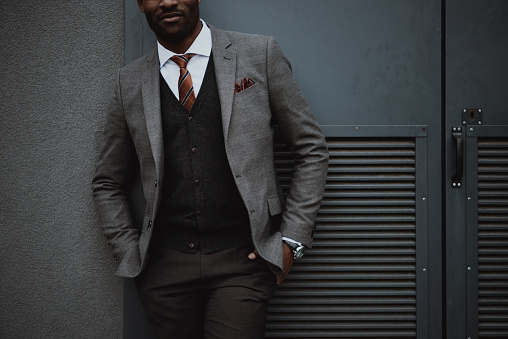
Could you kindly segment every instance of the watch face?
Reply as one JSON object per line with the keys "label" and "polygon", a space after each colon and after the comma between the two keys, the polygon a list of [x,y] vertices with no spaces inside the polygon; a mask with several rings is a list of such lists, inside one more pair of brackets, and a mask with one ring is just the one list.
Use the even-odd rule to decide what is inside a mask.
{"label": "watch face", "polygon": [[301,248],[296,251],[294,255],[295,259],[299,259],[303,256],[305,252],[305,248],[302,246]]}

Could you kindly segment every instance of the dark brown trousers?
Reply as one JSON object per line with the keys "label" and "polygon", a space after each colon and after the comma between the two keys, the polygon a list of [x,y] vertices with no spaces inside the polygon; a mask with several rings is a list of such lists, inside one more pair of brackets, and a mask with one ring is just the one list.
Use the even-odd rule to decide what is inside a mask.
{"label": "dark brown trousers", "polygon": [[264,335],[268,301],[276,289],[276,277],[262,259],[250,260],[247,256],[253,249],[240,247],[207,254],[200,253],[191,254],[169,249],[161,250],[152,253],[147,267],[136,280],[138,291],[149,320],[153,327],[157,338],[186,339],[262,339]]}

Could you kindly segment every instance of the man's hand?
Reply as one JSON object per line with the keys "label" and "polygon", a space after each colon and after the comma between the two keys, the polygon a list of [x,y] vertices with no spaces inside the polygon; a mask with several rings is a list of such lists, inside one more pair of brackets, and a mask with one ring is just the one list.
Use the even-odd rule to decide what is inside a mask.
{"label": "man's hand", "polygon": [[277,277],[277,284],[279,285],[283,282],[293,265],[294,259],[294,254],[291,248],[283,243],[282,242],[283,250],[283,272],[279,275]]}
{"label": "man's hand", "polygon": [[[283,243],[282,242],[283,250],[283,272],[279,275],[277,275],[277,285],[279,285],[283,282],[293,265],[294,260],[294,256],[293,252],[288,246]],[[252,251],[248,256],[249,259],[254,260],[259,256],[257,250]]]}

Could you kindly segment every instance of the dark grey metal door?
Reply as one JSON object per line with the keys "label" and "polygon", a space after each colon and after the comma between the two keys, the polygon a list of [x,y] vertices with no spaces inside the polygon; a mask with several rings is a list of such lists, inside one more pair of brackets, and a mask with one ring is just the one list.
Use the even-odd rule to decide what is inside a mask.
{"label": "dark grey metal door", "polygon": [[[220,28],[275,36],[293,65],[294,72],[326,135],[332,153],[325,198],[319,216],[314,248],[297,264],[271,303],[266,337],[307,338],[508,338],[508,295],[507,214],[508,189],[506,148],[508,116],[503,110],[508,74],[508,2],[501,0],[430,0],[426,1],[388,0],[266,0],[250,1],[204,0],[201,4],[202,19]],[[132,0],[126,2],[126,63],[146,53],[154,47],[154,38]],[[125,281],[125,338],[151,338],[131,281]],[[277,156],[281,182],[289,181],[287,166],[291,161],[281,144]],[[309,54],[315,62],[308,64]]]}
{"label": "dark grey metal door", "polygon": [[446,338],[508,338],[508,152],[508,115],[506,111],[506,101],[508,70],[508,3],[504,1],[447,0],[444,7],[446,20],[445,31],[446,61],[444,106],[446,115],[444,147],[446,156],[445,179],[446,211],[445,215],[446,305]]}

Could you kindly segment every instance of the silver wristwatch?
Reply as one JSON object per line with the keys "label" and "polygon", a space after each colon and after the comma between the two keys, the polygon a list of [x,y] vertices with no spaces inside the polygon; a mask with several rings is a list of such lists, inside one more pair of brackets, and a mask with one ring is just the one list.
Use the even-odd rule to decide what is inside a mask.
{"label": "silver wristwatch", "polygon": [[306,249],[304,245],[292,242],[285,240],[283,240],[283,243],[289,247],[293,252],[293,258],[296,260],[302,258],[304,254]]}

